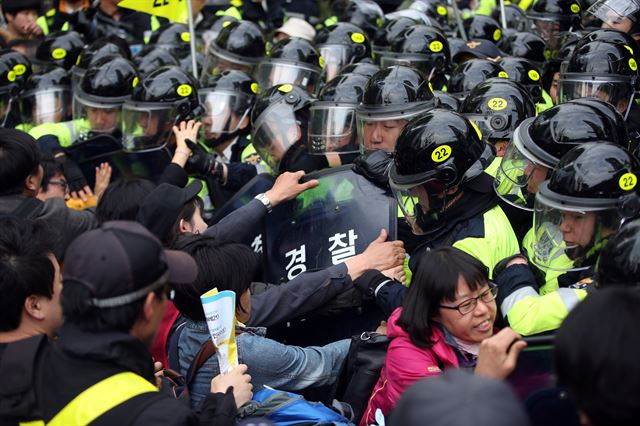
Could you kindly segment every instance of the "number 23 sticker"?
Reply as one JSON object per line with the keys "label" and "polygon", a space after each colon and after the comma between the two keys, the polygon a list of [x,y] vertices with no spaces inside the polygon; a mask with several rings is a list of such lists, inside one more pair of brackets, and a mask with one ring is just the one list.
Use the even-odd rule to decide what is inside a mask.
{"label": "number 23 sticker", "polygon": [[434,162],[439,163],[445,161],[451,156],[452,150],[450,146],[446,145],[442,145],[438,147],[432,152],[431,157]]}

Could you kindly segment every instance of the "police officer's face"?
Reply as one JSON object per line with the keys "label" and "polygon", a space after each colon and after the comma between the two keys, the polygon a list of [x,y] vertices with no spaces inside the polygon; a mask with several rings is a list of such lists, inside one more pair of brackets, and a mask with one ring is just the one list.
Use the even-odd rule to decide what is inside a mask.
{"label": "police officer's face", "polygon": [[597,217],[597,213],[591,212],[583,213],[566,211],[562,213],[562,221],[560,225],[560,231],[562,232],[564,241],[567,246],[574,246],[587,247],[593,239]]}
{"label": "police officer's face", "polygon": [[633,23],[630,19],[619,15],[611,10],[607,15],[607,19],[602,23],[601,28],[610,28],[618,30],[627,33],[632,29]]}
{"label": "police officer's face", "polygon": [[108,109],[88,107],[86,108],[87,118],[89,120],[92,130],[98,132],[110,132],[115,129],[119,121],[118,112],[121,111],[117,108],[112,108]]}
{"label": "police officer's face", "polygon": [[558,82],[560,78],[560,73],[556,72],[553,76],[552,82],[550,87],[549,94],[552,100],[554,105],[558,105]]}
{"label": "police officer's face", "polygon": [[531,194],[537,193],[539,185],[545,181],[548,175],[549,169],[543,166],[532,163],[528,163],[525,169],[525,175],[528,176],[527,187],[527,192]]}
{"label": "police officer's face", "polygon": [[395,148],[398,137],[400,133],[406,125],[406,120],[388,120],[384,121],[375,121],[365,122],[362,136],[367,150],[375,150],[379,149],[388,152],[393,152]]}
{"label": "police officer's face", "polygon": [[159,130],[160,126],[160,118],[158,114],[154,113],[147,114],[140,114],[139,124],[141,128],[142,128],[144,132],[144,136],[153,136],[157,134]]}

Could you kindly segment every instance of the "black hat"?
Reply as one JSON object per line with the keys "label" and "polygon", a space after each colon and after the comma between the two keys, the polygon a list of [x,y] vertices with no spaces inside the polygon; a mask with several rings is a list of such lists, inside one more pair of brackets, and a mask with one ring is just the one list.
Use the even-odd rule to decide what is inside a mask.
{"label": "black hat", "polygon": [[458,62],[458,61],[462,55],[472,55],[473,57],[481,59],[494,58],[501,56],[505,56],[505,53],[500,50],[496,44],[490,41],[482,39],[475,39],[467,42],[460,48],[452,58],[452,62]]}
{"label": "black hat", "polygon": [[87,232],[75,239],[67,249],[65,260],[64,283],[76,282],[90,289],[92,297],[87,303],[98,308],[111,308],[127,305],[146,296],[150,292],[160,288],[167,283],[178,284],[191,283],[197,276],[197,265],[191,256],[183,252],[163,249],[159,240],[139,223],[126,221],[104,222],[101,227]]}
{"label": "black hat", "polygon": [[185,205],[196,197],[202,189],[202,182],[196,179],[184,188],[165,183],[162,183],[144,198],[136,219],[146,227],[158,238],[162,241],[169,236],[172,228],[179,218],[179,216]]}

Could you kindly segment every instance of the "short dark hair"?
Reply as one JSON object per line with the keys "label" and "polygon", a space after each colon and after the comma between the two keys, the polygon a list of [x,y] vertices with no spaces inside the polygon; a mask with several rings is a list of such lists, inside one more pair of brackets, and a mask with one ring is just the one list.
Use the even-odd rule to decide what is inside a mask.
{"label": "short dark hair", "polygon": [[49,186],[49,181],[57,175],[64,175],[63,169],[61,164],[55,160],[52,154],[43,154],[41,160],[41,164],[43,168],[43,177],[41,185],[42,191],[47,191]]}
{"label": "short dark hair", "polygon": [[[106,331],[119,331],[124,333],[128,333],[142,313],[146,298],[139,299],[129,304],[122,306],[110,308],[100,308],[90,305],[88,302],[93,296],[90,289],[81,283],[69,280],[65,281],[61,295],[61,305],[66,323],[73,324],[82,330],[91,332]],[[158,298],[164,298],[164,289],[153,290]]]}
{"label": "short dark hair", "polygon": [[175,249],[183,251],[191,255],[195,260],[198,266],[198,276],[192,284],[176,286],[174,302],[179,311],[185,316],[195,321],[204,321],[205,319],[200,296],[215,287],[220,291],[230,290],[235,292],[237,306],[240,310],[244,310],[240,303],[240,297],[261,274],[261,263],[258,255],[247,246],[239,243],[221,241],[212,237],[192,234],[181,236],[174,246]]}
{"label": "short dark hair", "polygon": [[107,221],[120,220],[135,221],[143,199],[155,188],[154,182],[144,179],[136,178],[126,179],[117,179],[110,183],[101,198],[96,209],[96,215],[99,223],[103,223]]}
{"label": "short dark hair", "polygon": [[2,217],[0,221],[0,332],[13,331],[19,327],[25,299],[32,295],[39,295],[51,298],[53,294],[53,284],[55,277],[55,269],[50,257],[53,253],[53,242],[52,237],[46,230],[42,223],[15,217]]}
{"label": "short dark hair", "polygon": [[419,261],[410,287],[404,300],[402,311],[396,323],[409,334],[413,344],[419,347],[428,348],[434,344],[430,340],[435,324],[434,318],[439,312],[441,304],[445,301],[454,301],[459,278],[463,278],[472,292],[489,282],[487,267],[474,257],[454,247],[446,247],[428,251],[422,255]]}
{"label": "short dark hair", "polygon": [[570,313],[557,333],[555,341],[555,364],[559,384],[567,388],[581,410],[585,413],[593,426],[623,425],[636,425],[640,416],[640,366],[636,355],[640,352],[640,334],[637,329],[640,322],[640,289],[636,288],[613,287],[593,292]]}
{"label": "short dark hair", "polygon": [[13,129],[0,128],[0,195],[21,194],[24,190],[25,179],[29,176],[37,173],[40,164],[41,156],[36,140],[27,133]]}

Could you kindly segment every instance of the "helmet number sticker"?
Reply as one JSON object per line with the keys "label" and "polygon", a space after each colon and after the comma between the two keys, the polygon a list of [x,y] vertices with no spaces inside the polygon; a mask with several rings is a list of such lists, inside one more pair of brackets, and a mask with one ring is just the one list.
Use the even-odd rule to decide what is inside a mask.
{"label": "helmet number sticker", "polygon": [[508,103],[505,99],[501,98],[493,98],[489,100],[488,99],[487,104],[488,108],[494,111],[501,111],[505,109],[508,105]]}
{"label": "helmet number sticker", "polygon": [[255,94],[257,94],[259,90],[259,86],[257,82],[253,82],[250,87],[251,91]]}
{"label": "helmet number sticker", "polygon": [[501,78],[509,78],[508,73],[505,71],[501,71],[498,73],[498,77]]}
{"label": "helmet number sticker", "polygon": [[23,75],[26,71],[27,69],[26,65],[22,64],[16,64],[13,68],[14,73],[18,76],[19,76]]}
{"label": "helmet number sticker", "polygon": [[182,97],[186,97],[190,95],[193,91],[193,87],[188,84],[181,84],[177,89],[177,94]]}
{"label": "helmet number sticker", "polygon": [[353,33],[351,36],[351,40],[355,43],[360,44],[364,43],[365,39],[364,35],[361,33]]}
{"label": "helmet number sticker", "polygon": [[437,53],[443,50],[443,43],[439,41],[435,40],[436,41],[432,41],[429,45],[429,48],[432,52]]}
{"label": "helmet number sticker", "polygon": [[436,10],[438,14],[442,16],[446,16],[447,15],[447,11],[446,7],[442,6],[438,6]]}
{"label": "helmet number sticker", "polygon": [[635,188],[637,184],[637,178],[635,174],[629,172],[622,175],[619,180],[619,185],[622,190],[629,191]]}
{"label": "helmet number sticker", "polygon": [[434,162],[439,163],[446,161],[451,155],[452,151],[451,147],[447,145],[442,145],[438,147],[432,152],[431,157]]}
{"label": "helmet number sticker", "polygon": [[61,48],[57,48],[53,50],[51,54],[52,58],[57,60],[65,58],[67,54],[67,51]]}
{"label": "helmet number sticker", "polygon": [[292,91],[293,90],[293,86],[290,84],[285,84],[278,87],[278,90],[283,93],[288,93]]}
{"label": "helmet number sticker", "polygon": [[495,29],[494,33],[493,34],[493,40],[497,42],[498,41],[501,39],[502,35],[502,31],[499,29]]}
{"label": "helmet number sticker", "polygon": [[629,66],[632,71],[636,71],[638,69],[636,60],[634,58],[630,58],[628,62]]}
{"label": "helmet number sticker", "polygon": [[189,32],[185,32],[181,33],[180,37],[183,42],[188,43],[191,41],[191,37]]}
{"label": "helmet number sticker", "polygon": [[529,70],[528,73],[529,78],[533,81],[538,81],[540,80],[540,76],[538,72],[538,71],[531,69],[533,70]]}
{"label": "helmet number sticker", "polygon": [[579,5],[580,4],[575,3],[570,6],[571,13],[572,12],[576,14],[579,13],[581,9]]}

